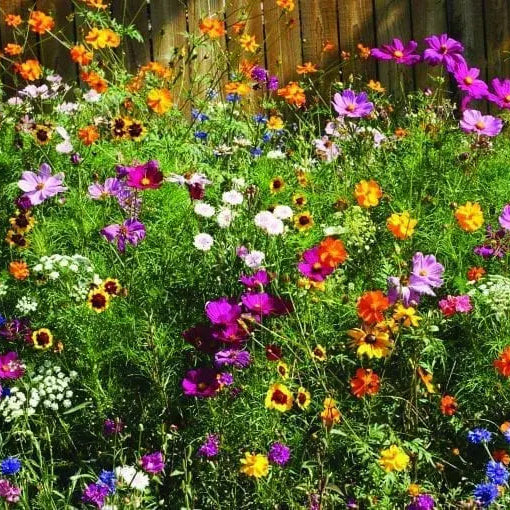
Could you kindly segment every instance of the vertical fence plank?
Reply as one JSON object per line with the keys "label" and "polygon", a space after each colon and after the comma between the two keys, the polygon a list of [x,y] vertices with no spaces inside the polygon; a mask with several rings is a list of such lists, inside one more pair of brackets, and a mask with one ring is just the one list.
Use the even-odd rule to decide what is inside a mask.
{"label": "vertical fence plank", "polygon": [[[266,32],[266,47],[267,63],[270,73],[278,75],[282,83],[286,83],[291,80],[296,79],[296,66],[302,63],[301,53],[302,48],[300,18],[298,2],[296,2],[296,7],[292,12],[288,13],[284,11],[276,4],[276,0],[264,0],[263,3]],[[305,0],[304,4],[306,7],[309,3]]]}
{"label": "vertical fence plank", "polygon": [[151,60],[149,20],[148,15],[147,0],[113,0],[111,7],[113,17],[119,22],[127,26],[134,25],[143,38],[143,42],[139,42],[128,37],[125,37],[121,45],[121,50],[124,54],[124,60],[128,70],[134,72],[140,65],[144,65]]}
{"label": "vertical fence plank", "polygon": [[78,77],[76,65],[71,60],[69,53],[69,48],[75,39],[74,14],[73,6],[71,2],[63,2],[60,0],[37,0],[37,8],[51,15],[55,21],[55,27],[51,34],[44,34],[40,39],[40,45],[41,59],[45,66],[53,70],[60,75],[67,81],[75,81]]}
{"label": "vertical fence plank", "polygon": [[[356,51],[357,44],[360,43],[371,48],[377,44],[376,33],[374,21],[374,13],[372,0],[353,0],[349,6],[340,0],[338,13],[339,25],[339,36],[341,49],[352,54]],[[366,79],[375,79],[377,76],[377,65],[374,59],[365,60],[353,59],[347,62],[342,66],[344,79],[353,74],[357,76],[361,76]]]}
{"label": "vertical fence plank", "polygon": [[[447,33],[447,11],[446,0],[411,0],[413,27],[413,37],[418,43],[422,43],[423,39],[429,35]],[[430,84],[430,75],[437,76],[441,71],[439,67],[431,67],[420,63],[415,69],[416,83],[417,87],[424,88]]]}
{"label": "vertical fence plank", "polygon": [[[401,39],[405,44],[412,38],[410,6],[408,0],[375,0],[375,7],[376,11],[375,16],[377,39],[377,45],[390,43],[394,37]],[[382,61],[379,66],[379,76],[382,84],[392,90],[397,97],[401,96],[404,91],[414,90],[413,69],[407,66],[388,61]]]}
{"label": "vertical fence plank", "polygon": [[183,46],[186,40],[184,34],[187,30],[186,11],[186,3],[182,0],[151,0],[150,4],[152,35],[153,52],[154,60],[163,64],[168,64],[174,57],[177,50]]}
{"label": "vertical fence plank", "polygon": [[510,3],[506,0],[491,0],[484,3],[485,11],[485,19],[486,25],[485,29],[488,61],[487,63],[489,80],[499,76],[501,78],[510,76]]}
{"label": "vertical fence plank", "polygon": [[[302,3],[300,15],[301,19],[301,32],[303,37],[302,44],[304,62],[311,62],[318,65],[324,73],[324,92],[326,92],[330,83],[338,78],[339,63],[338,54],[339,42],[338,35],[337,0],[309,0]],[[323,48],[326,41],[334,45],[336,49],[324,53]]]}

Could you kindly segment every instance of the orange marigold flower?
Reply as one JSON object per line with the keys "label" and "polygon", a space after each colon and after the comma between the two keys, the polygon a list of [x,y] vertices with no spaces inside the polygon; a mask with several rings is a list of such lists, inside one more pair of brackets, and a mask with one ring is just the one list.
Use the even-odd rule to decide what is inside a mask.
{"label": "orange marigold flower", "polygon": [[254,53],[260,45],[256,42],[256,37],[252,35],[247,34],[243,34],[240,38],[239,41],[241,46],[244,50],[249,52]]}
{"label": "orange marigold flower", "polygon": [[498,358],[492,363],[496,369],[502,376],[506,377],[510,377],[510,346],[506,346]]}
{"label": "orange marigold flower", "polygon": [[500,449],[502,450],[497,450],[492,453],[492,456],[495,461],[503,463],[505,465],[509,465],[510,463],[510,456],[507,451]]}
{"label": "orange marigold flower", "polygon": [[395,237],[402,240],[410,238],[413,234],[415,228],[417,224],[417,220],[411,218],[407,211],[399,214],[395,213],[390,216],[387,221],[387,227]]}
{"label": "orange marigold flower", "polygon": [[205,35],[206,35],[212,39],[219,38],[225,35],[226,31],[224,22],[219,20],[215,18],[205,18],[200,22],[199,27],[200,31]]}
{"label": "orange marigold flower", "polygon": [[89,65],[92,61],[93,57],[93,53],[86,48],[82,44],[74,46],[70,49],[70,55],[72,60],[81,66],[85,66]]}
{"label": "orange marigold flower", "polygon": [[499,428],[500,432],[504,434],[506,432],[510,429],[510,422],[508,421],[506,421],[502,423]]}
{"label": "orange marigold flower", "polygon": [[29,18],[28,23],[32,31],[41,35],[53,29],[55,25],[55,23],[52,17],[47,15],[41,11],[32,11]]}
{"label": "orange marigold flower", "polygon": [[15,64],[14,71],[20,75],[24,79],[28,81],[33,81],[39,79],[42,75],[42,69],[37,59],[29,59],[24,62]]}
{"label": "orange marigold flower", "polygon": [[300,66],[299,64],[297,67],[297,74],[312,74],[318,72],[317,66],[316,65],[311,63],[312,62],[308,62]]}
{"label": "orange marigold flower", "polygon": [[467,273],[467,277],[470,282],[476,282],[480,280],[486,273],[486,270],[482,267],[472,267],[468,269]]}
{"label": "orange marigold flower", "polygon": [[100,75],[93,71],[88,72],[82,72],[81,75],[82,80],[98,93],[102,93],[106,92],[108,88],[108,84],[104,78]]}
{"label": "orange marigold flower", "polygon": [[375,291],[368,291],[358,298],[357,305],[357,312],[359,317],[367,324],[375,324],[384,320],[383,312],[388,309],[390,305],[389,300],[380,289]]}
{"label": "orange marigold flower", "polygon": [[288,11],[288,12],[292,12],[293,11],[295,7],[295,3],[294,0],[277,0],[277,5],[281,8]]}
{"label": "orange marigold flower", "polygon": [[281,88],[277,91],[278,96],[282,97],[290,104],[299,107],[303,106],[306,102],[306,97],[304,93],[304,89],[301,88],[297,82],[289,82],[285,87]]}
{"label": "orange marigold flower", "polygon": [[20,280],[24,280],[29,277],[30,272],[27,264],[23,261],[14,261],[9,264],[9,272],[15,279]]}
{"label": "orange marigold flower", "polygon": [[324,408],[320,415],[323,425],[329,430],[336,423],[340,422],[341,416],[339,411],[336,406],[336,401],[329,397],[324,400]]}
{"label": "orange marigold flower", "polygon": [[332,267],[335,267],[343,263],[347,259],[348,255],[343,242],[341,240],[330,237],[326,237],[319,245],[318,250],[319,258],[322,264]]}
{"label": "orange marigold flower", "polygon": [[98,140],[100,136],[97,127],[93,125],[90,125],[83,128],[79,129],[78,136],[84,145],[88,146],[93,144]]}
{"label": "orange marigold flower", "polygon": [[407,136],[408,135],[408,131],[406,129],[402,128],[396,128],[394,132],[395,136],[398,138],[403,138]]}
{"label": "orange marigold flower", "polygon": [[358,204],[359,205],[366,208],[378,206],[379,200],[382,196],[382,190],[379,185],[375,180],[372,179],[368,181],[362,180],[355,185],[354,194]]}
{"label": "orange marigold flower", "polygon": [[368,82],[367,87],[376,92],[383,93],[385,92],[385,88],[381,85],[380,81],[376,81],[372,79]]}
{"label": "orange marigold flower", "polygon": [[18,26],[22,23],[22,19],[20,15],[11,14],[7,14],[4,18],[5,23],[9,26],[14,28]]}
{"label": "orange marigold flower", "polygon": [[362,59],[368,59],[370,56],[370,52],[371,52],[370,48],[365,46],[361,43],[359,43],[357,44],[357,48],[358,56]]}
{"label": "orange marigold flower", "polygon": [[107,47],[114,48],[119,46],[121,41],[120,36],[110,29],[98,29],[97,27],[93,27],[88,33],[85,37],[85,41],[94,49],[102,49]]}
{"label": "orange marigold flower", "polygon": [[234,34],[238,35],[242,33],[243,32],[245,28],[247,23],[244,21],[238,21],[240,22],[235,22],[232,26],[232,30]]}
{"label": "orange marigold flower", "polygon": [[5,53],[10,56],[15,56],[20,54],[24,51],[23,50],[22,46],[13,43],[9,43],[5,46],[4,51]]}
{"label": "orange marigold flower", "polygon": [[147,105],[156,113],[161,115],[167,112],[172,106],[172,96],[169,90],[165,89],[153,89],[148,92],[147,98]]}
{"label": "orange marigold flower", "polygon": [[355,375],[350,382],[351,390],[352,394],[358,398],[360,398],[366,395],[374,395],[378,393],[380,388],[380,377],[370,369],[358,368]]}
{"label": "orange marigold flower", "polygon": [[165,66],[158,62],[151,61],[147,64],[141,67],[140,71],[142,74],[150,72],[164,79],[169,79],[172,77],[172,73],[171,69]]}
{"label": "orange marigold flower", "polygon": [[468,201],[467,203],[457,208],[455,212],[455,217],[460,227],[464,230],[468,232],[473,232],[479,229],[483,225],[484,219],[480,204],[475,202],[475,203]]}
{"label": "orange marigold flower", "polygon": [[441,398],[440,405],[440,409],[442,414],[448,416],[452,416],[456,413],[458,409],[458,405],[457,401],[455,397],[450,395],[445,395]]}
{"label": "orange marigold flower", "polygon": [[230,82],[225,85],[225,90],[226,94],[237,94],[240,96],[244,96],[250,93],[252,89],[251,88],[248,84],[240,82]]}

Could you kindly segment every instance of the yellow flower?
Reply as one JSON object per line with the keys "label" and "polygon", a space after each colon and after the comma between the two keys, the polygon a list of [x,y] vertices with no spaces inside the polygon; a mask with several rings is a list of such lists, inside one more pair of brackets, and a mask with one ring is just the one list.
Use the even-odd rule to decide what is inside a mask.
{"label": "yellow flower", "polygon": [[322,421],[324,426],[329,430],[333,425],[340,422],[341,418],[341,414],[336,406],[336,401],[328,396],[324,401],[324,408],[320,415]]}
{"label": "yellow flower", "polygon": [[53,345],[53,336],[50,330],[45,328],[40,329],[33,332],[31,337],[34,348],[40,350],[45,350],[49,348]]}
{"label": "yellow flower", "polygon": [[383,93],[385,92],[385,88],[383,87],[379,81],[376,81],[372,79],[368,82],[367,87],[376,92]]}
{"label": "yellow flower", "polygon": [[271,192],[271,193],[275,193],[279,192],[283,190],[285,186],[285,182],[283,178],[278,176],[274,178],[270,181],[269,188]]}
{"label": "yellow flower", "polygon": [[311,400],[311,395],[309,391],[302,387],[299,387],[296,397],[296,402],[299,408],[304,410],[308,408],[310,404]]}
{"label": "yellow flower", "polygon": [[161,115],[167,112],[172,106],[172,97],[170,91],[166,89],[153,89],[148,92],[147,98],[147,103],[150,108],[156,113]]}
{"label": "yellow flower", "polygon": [[411,307],[406,307],[400,303],[396,307],[393,316],[394,320],[403,320],[403,326],[408,328],[412,326],[413,327],[417,327],[422,319],[423,318],[418,316],[415,308]]}
{"label": "yellow flower", "polygon": [[459,206],[455,212],[455,216],[457,220],[460,227],[464,230],[468,232],[473,232],[479,229],[483,225],[484,219],[482,210],[479,203],[473,203],[469,201],[465,205]]}
{"label": "yellow flower", "polygon": [[421,492],[421,489],[419,485],[414,483],[412,483],[408,488],[408,492],[410,496],[414,497],[418,496]]}
{"label": "yellow flower", "polygon": [[310,229],[313,227],[314,223],[313,219],[309,211],[305,211],[294,216],[294,225],[297,230],[301,231],[305,231]]}
{"label": "yellow flower", "polygon": [[409,238],[413,235],[415,226],[417,225],[417,220],[411,218],[408,212],[406,211],[399,214],[395,213],[390,216],[387,221],[387,226],[394,236],[399,239],[405,239]]}
{"label": "yellow flower", "polygon": [[398,471],[402,471],[406,468],[409,463],[410,459],[408,455],[400,448],[396,445],[391,445],[390,448],[386,449],[382,451],[380,456],[379,463],[383,469],[387,472]]}
{"label": "yellow flower", "polygon": [[278,383],[274,383],[276,384],[271,385],[267,393],[265,401],[265,407],[269,409],[274,409],[283,412],[289,411],[292,407],[293,403],[293,397],[289,389],[285,385]]}
{"label": "yellow flower", "polygon": [[289,377],[288,374],[289,371],[288,366],[285,362],[281,361],[277,364],[277,365],[276,369],[278,373],[283,379],[287,379]]}
{"label": "yellow flower", "polygon": [[279,130],[283,129],[284,125],[283,119],[281,117],[277,116],[271,116],[268,121],[266,127],[267,125],[267,129],[272,130]]}
{"label": "yellow flower", "polygon": [[369,358],[380,358],[388,356],[390,352],[392,344],[388,333],[376,327],[366,330],[356,328],[349,330],[347,334],[352,340],[353,347],[357,348],[357,355],[361,357],[361,356],[365,355]]}
{"label": "yellow flower", "polygon": [[362,180],[355,185],[354,194],[359,206],[366,208],[378,206],[379,201],[382,196],[382,191],[379,185],[376,181],[372,179],[371,181]]}
{"label": "yellow flower", "polygon": [[326,349],[321,345],[316,345],[314,349],[313,349],[311,353],[311,357],[319,361],[325,361],[327,358]]}
{"label": "yellow flower", "polygon": [[239,39],[241,47],[246,51],[253,53],[256,51],[259,46],[256,41],[256,37],[247,34],[243,34]]}
{"label": "yellow flower", "polygon": [[101,288],[96,288],[89,291],[87,302],[88,307],[98,313],[104,312],[108,307],[110,302],[111,296],[106,291]]}
{"label": "yellow flower", "polygon": [[269,470],[269,463],[268,459],[265,455],[259,454],[252,454],[246,451],[245,456],[246,457],[241,459],[241,465],[240,472],[252,477],[259,478],[267,475]]}

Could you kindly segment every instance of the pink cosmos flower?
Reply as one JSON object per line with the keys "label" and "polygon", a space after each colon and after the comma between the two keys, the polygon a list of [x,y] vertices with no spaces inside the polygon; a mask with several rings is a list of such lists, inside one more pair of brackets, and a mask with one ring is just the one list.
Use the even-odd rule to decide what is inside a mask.
{"label": "pink cosmos flower", "polygon": [[370,55],[379,60],[393,60],[397,63],[411,66],[419,62],[421,59],[420,55],[414,53],[418,45],[415,41],[410,41],[404,46],[403,42],[398,38],[394,38],[391,44],[382,45],[381,48],[373,48]]}
{"label": "pink cosmos flower", "polygon": [[207,316],[212,323],[218,325],[227,325],[236,323],[241,314],[241,308],[235,300],[223,297],[214,301],[210,301],[206,303],[205,310]]}
{"label": "pink cosmos flower", "polygon": [[488,93],[488,86],[483,80],[477,79],[481,71],[477,68],[469,68],[465,62],[461,62],[455,66],[454,73],[454,78],[456,79],[459,89],[465,92],[474,99],[484,98]]}
{"label": "pink cosmos flower", "polygon": [[15,351],[11,351],[3,355],[0,355],[0,379],[19,379],[24,375],[25,371],[25,367],[22,362],[18,359],[18,355]]}
{"label": "pink cosmos flower", "polygon": [[496,104],[499,108],[510,109],[510,80],[508,79],[501,80],[495,77],[491,82],[494,93],[489,93],[487,97],[490,101]]}
{"label": "pink cosmos flower", "polygon": [[47,199],[67,190],[67,187],[62,186],[64,174],[60,173],[53,175],[51,173],[51,168],[48,164],[44,163],[40,166],[38,173],[30,171],[26,171],[22,173],[22,178],[18,181],[18,185],[21,190],[25,192],[22,196],[28,198],[33,206],[40,204]]}
{"label": "pink cosmos flower", "polygon": [[464,59],[462,55],[464,48],[462,44],[454,39],[450,38],[447,34],[443,34],[439,35],[432,35],[425,38],[425,42],[428,44],[428,48],[424,50],[423,60],[430,65],[434,65],[443,64],[447,70],[447,71],[452,72],[457,64],[464,62]]}
{"label": "pink cosmos flower", "polygon": [[439,301],[439,307],[442,313],[447,317],[453,316],[456,313],[468,313],[472,310],[472,306],[469,295],[465,295],[455,296],[448,295],[446,298]]}
{"label": "pink cosmos flower", "polygon": [[146,234],[145,225],[134,218],[132,218],[125,221],[122,225],[118,224],[113,224],[106,227],[101,230],[101,234],[111,243],[117,243],[118,250],[122,253],[125,251],[126,241],[135,246],[145,238]]}
{"label": "pink cosmos flower", "polygon": [[336,112],[341,116],[356,118],[364,117],[370,114],[374,107],[373,103],[369,101],[366,93],[364,92],[357,94],[349,89],[342,92],[342,94],[336,93],[333,98],[332,104]]}
{"label": "pink cosmos flower", "polygon": [[508,204],[504,206],[504,207],[501,214],[498,219],[499,223],[503,229],[508,230],[510,230],[510,204]]}
{"label": "pink cosmos flower", "polygon": [[115,178],[107,178],[103,185],[97,182],[93,184],[88,187],[88,191],[89,197],[95,200],[101,200],[105,199],[110,196],[117,196],[123,189],[122,183],[119,179]]}
{"label": "pink cosmos flower", "polygon": [[493,137],[497,135],[501,132],[503,125],[503,121],[499,118],[489,115],[483,115],[480,111],[469,109],[463,112],[463,117],[460,123],[461,128],[466,132],[474,132],[480,135],[484,135],[489,137]]}
{"label": "pink cosmos flower", "polygon": [[319,255],[319,250],[318,246],[316,246],[307,250],[302,254],[303,261],[298,264],[298,270],[305,276],[311,280],[319,282],[323,280],[334,271],[334,268],[329,265],[322,265]]}
{"label": "pink cosmos flower", "polygon": [[133,188],[141,190],[150,189],[156,189],[160,187],[163,181],[163,175],[159,168],[158,161],[152,160],[147,163],[130,168],[127,177],[127,185]]}

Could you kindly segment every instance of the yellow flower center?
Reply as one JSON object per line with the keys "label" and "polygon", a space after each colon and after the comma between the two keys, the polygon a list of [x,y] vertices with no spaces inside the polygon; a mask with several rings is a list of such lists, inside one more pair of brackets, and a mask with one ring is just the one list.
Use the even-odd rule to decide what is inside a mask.
{"label": "yellow flower center", "polygon": [[347,111],[351,112],[355,111],[356,107],[356,105],[351,103],[352,104],[350,104],[346,107]]}
{"label": "yellow flower center", "polygon": [[149,185],[151,181],[150,180],[148,177],[144,177],[143,179],[142,177],[141,184],[145,186]]}
{"label": "yellow flower center", "polygon": [[473,80],[474,81],[472,77],[468,76],[463,79],[465,80],[463,80],[466,85],[470,85],[473,84]]}
{"label": "yellow flower center", "polygon": [[484,129],[486,127],[484,122],[482,121],[478,121],[475,125],[476,128],[480,130]]}
{"label": "yellow flower center", "polygon": [[393,52],[393,56],[396,58],[402,58],[404,56],[403,52],[399,50],[396,50]]}

